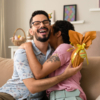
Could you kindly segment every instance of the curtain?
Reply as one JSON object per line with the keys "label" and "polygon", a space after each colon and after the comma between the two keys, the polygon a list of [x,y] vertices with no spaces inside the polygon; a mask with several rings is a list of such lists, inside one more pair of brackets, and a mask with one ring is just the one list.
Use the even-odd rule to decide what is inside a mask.
{"label": "curtain", "polygon": [[6,57],[6,44],[5,37],[6,39],[5,35],[5,31],[4,20],[4,0],[0,0],[0,57]]}

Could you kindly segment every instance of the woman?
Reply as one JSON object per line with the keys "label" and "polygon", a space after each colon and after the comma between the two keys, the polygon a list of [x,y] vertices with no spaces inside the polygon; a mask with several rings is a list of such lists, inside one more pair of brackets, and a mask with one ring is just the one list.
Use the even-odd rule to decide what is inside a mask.
{"label": "woman", "polygon": [[[48,77],[53,77],[60,74],[64,72],[65,69],[68,65],[70,63],[71,55],[72,52],[67,52],[68,49],[73,47],[70,44],[68,33],[69,30],[74,30],[74,29],[73,25],[69,22],[65,21],[56,21],[54,25],[51,28],[51,34],[49,42],[53,49],[55,49],[55,50],[51,57],[42,65],[39,63],[35,57],[35,53],[34,55],[32,48],[32,44],[31,43],[27,43],[27,44],[23,46],[26,51],[26,52],[28,59],[30,67],[36,78],[39,79],[44,77],[48,75],[50,76]],[[67,98],[67,100],[86,100],[86,98],[85,94],[80,86],[81,73],[79,72],[77,73],[71,77],[63,81],[52,87],[47,90],[47,95],[51,94],[50,95],[50,100],[57,99]],[[34,66],[36,67],[31,67]],[[55,96],[56,94],[56,98]],[[28,52],[29,51],[31,52]]]}

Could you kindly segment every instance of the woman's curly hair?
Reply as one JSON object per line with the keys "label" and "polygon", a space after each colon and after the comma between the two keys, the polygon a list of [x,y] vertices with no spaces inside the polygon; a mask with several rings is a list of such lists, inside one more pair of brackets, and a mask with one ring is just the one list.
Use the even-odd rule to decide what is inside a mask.
{"label": "woman's curly hair", "polygon": [[59,31],[61,31],[62,38],[64,43],[70,44],[69,38],[68,31],[71,30],[75,31],[74,27],[70,22],[63,20],[58,20],[58,22],[57,20],[53,26],[54,34],[58,32]]}

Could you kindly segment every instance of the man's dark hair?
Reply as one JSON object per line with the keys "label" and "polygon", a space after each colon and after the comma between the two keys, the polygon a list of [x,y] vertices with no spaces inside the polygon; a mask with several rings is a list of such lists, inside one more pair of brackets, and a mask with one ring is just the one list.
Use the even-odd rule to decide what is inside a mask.
{"label": "man's dark hair", "polygon": [[58,22],[57,20],[53,26],[54,34],[58,32],[59,31],[61,31],[62,38],[64,43],[70,44],[69,38],[68,31],[71,30],[75,31],[74,27],[70,22],[66,21],[62,20],[64,21],[61,20],[58,20]]}
{"label": "man's dark hair", "polygon": [[46,12],[42,10],[38,10],[34,12],[33,11],[31,18],[30,17],[30,21],[29,24],[31,29],[32,27],[31,23],[32,25],[32,18],[37,15],[42,14],[46,16],[49,21],[49,17],[47,13],[48,12]]}

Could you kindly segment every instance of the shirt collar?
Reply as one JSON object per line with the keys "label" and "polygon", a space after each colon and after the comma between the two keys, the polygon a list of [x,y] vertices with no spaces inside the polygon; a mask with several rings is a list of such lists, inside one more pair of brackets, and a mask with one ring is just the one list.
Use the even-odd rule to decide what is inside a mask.
{"label": "shirt collar", "polygon": [[[36,46],[34,42],[34,40],[32,40],[33,49],[36,56],[37,55],[38,55],[42,53],[43,54]],[[46,55],[47,57],[52,51],[52,49],[49,43],[48,45],[48,49]]]}

